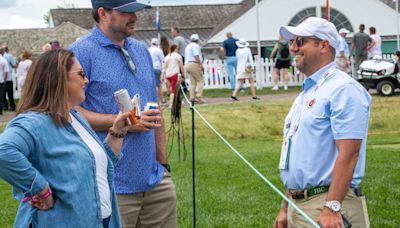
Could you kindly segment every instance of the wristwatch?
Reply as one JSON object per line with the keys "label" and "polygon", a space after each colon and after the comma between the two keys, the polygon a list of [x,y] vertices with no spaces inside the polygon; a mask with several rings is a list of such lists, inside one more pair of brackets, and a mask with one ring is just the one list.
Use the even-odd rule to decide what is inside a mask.
{"label": "wristwatch", "polygon": [[166,164],[160,164],[165,167],[165,169],[169,172],[171,172],[171,169],[169,164],[168,163]]}
{"label": "wristwatch", "polygon": [[337,213],[341,210],[341,204],[340,202],[336,200],[331,200],[333,201],[325,201],[324,207],[326,207],[330,209],[331,209],[332,212]]}

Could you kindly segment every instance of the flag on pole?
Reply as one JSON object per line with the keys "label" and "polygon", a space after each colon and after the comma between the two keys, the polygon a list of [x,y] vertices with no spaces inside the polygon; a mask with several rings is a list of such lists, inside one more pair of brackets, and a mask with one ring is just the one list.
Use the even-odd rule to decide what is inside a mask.
{"label": "flag on pole", "polygon": [[330,11],[329,4],[329,0],[326,0],[326,20],[330,21]]}
{"label": "flag on pole", "polygon": [[159,7],[157,4],[156,13],[156,29],[158,36],[159,40],[160,38],[160,33],[161,27],[160,22]]}

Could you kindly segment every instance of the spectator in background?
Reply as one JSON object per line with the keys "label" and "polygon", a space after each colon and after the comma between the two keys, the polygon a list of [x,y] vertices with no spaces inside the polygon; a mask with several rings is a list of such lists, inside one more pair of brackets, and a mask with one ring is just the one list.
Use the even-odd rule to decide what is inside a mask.
{"label": "spectator in background", "polygon": [[32,50],[28,49],[25,49],[22,54],[22,59],[19,63],[17,69],[17,83],[20,90],[22,94],[26,78],[28,71],[32,63],[31,56],[32,58]]}
{"label": "spectator in background", "polygon": [[220,54],[222,58],[226,57],[225,61],[226,65],[226,69],[228,73],[231,88],[232,92],[235,88],[236,82],[235,74],[236,76],[237,61],[236,52],[237,48],[236,41],[238,41],[238,39],[233,37],[233,34],[229,31],[226,35],[227,39],[223,41],[222,45],[220,49]]}
{"label": "spectator in background", "polygon": [[[4,48],[1,47],[0,50],[0,94],[2,95],[4,92],[5,83],[8,75],[9,70],[7,61],[3,56],[5,52]],[[3,111],[3,100],[1,97],[0,102],[0,115],[2,115]]]}
{"label": "spectator in background", "polygon": [[377,56],[382,57],[381,44],[381,37],[377,34],[376,33],[376,28],[374,27],[370,27],[369,30],[370,36],[372,40],[368,48],[368,58],[372,58],[375,56]]}
{"label": "spectator in background", "polygon": [[[372,42],[371,38],[368,34],[364,33],[365,28],[365,24],[360,24],[359,28],[359,32],[358,32],[353,36],[352,45],[351,47],[349,59],[350,59],[353,54],[353,50],[355,50],[354,71],[357,72],[361,63],[368,58],[368,48]],[[353,77],[357,77],[354,74]]]}
{"label": "spectator in background", "polygon": [[254,64],[253,58],[251,52],[252,51],[248,48],[249,44],[244,38],[240,38],[235,44],[239,47],[236,51],[236,55],[238,60],[237,71],[236,69],[237,74],[236,77],[237,83],[235,89],[232,94],[231,98],[236,101],[239,101],[236,96],[241,86],[247,78],[249,80],[251,89],[252,97],[255,101],[259,99],[256,95],[254,82],[253,78]]}
{"label": "spectator in background", "polygon": [[3,102],[4,106],[3,109],[6,110],[15,111],[14,91],[13,78],[13,74],[14,68],[16,68],[17,67],[15,59],[9,52],[9,51],[8,47],[4,47],[4,58],[7,60],[9,72],[6,80],[5,85],[3,97]]}
{"label": "spectator in background", "polygon": [[57,49],[62,48],[62,47],[58,40],[55,40],[49,44],[51,44],[51,49]]}
{"label": "spectator in background", "polygon": [[[164,57],[168,55],[170,50],[170,45],[167,37],[165,36],[161,36],[160,41],[160,47],[163,52],[164,56]],[[169,95],[170,88],[171,86],[168,80],[166,81],[165,81],[167,89],[167,94]],[[162,102],[167,102],[164,100],[162,100]]]}
{"label": "spectator in background", "polygon": [[151,41],[151,47],[148,49],[152,59],[153,65],[154,74],[156,83],[157,93],[160,101],[164,103],[164,99],[161,82],[160,84],[162,67],[164,60],[164,56],[163,52],[159,47],[159,42],[157,38],[153,38]]}
{"label": "spectator in background", "polygon": [[52,49],[52,47],[50,43],[45,43],[47,44],[44,44],[42,48],[43,52],[44,52],[48,51]]}
{"label": "spectator in background", "polygon": [[400,70],[400,51],[396,51],[393,56],[392,59],[395,64],[396,64],[395,69],[397,68],[397,71]]}
{"label": "spectator in background", "polygon": [[[163,72],[165,75],[166,80],[169,81],[169,82],[171,86],[170,95],[169,108],[171,108],[173,103],[175,90],[177,82],[179,81],[179,72],[184,72],[184,67],[182,58],[179,53],[179,49],[177,45],[173,44],[171,48],[170,52],[165,59],[165,62],[163,68]],[[184,74],[181,74],[182,78],[184,79]]]}
{"label": "spectator in background", "polygon": [[289,78],[288,71],[291,65],[291,55],[288,42],[280,37],[279,38],[279,39],[272,50],[270,58],[272,59],[276,58],[276,60],[274,70],[274,85],[272,89],[273,90],[277,90],[279,89],[278,84],[279,80],[279,76],[281,72],[282,71],[284,83],[284,90],[288,90],[288,82]]}
{"label": "spectator in background", "polygon": [[179,53],[182,57],[184,63],[185,61],[185,51],[187,44],[184,38],[180,35],[180,31],[178,27],[172,27],[171,29],[171,33],[174,38],[173,43],[177,45],[178,47]]}
{"label": "spectator in background", "polygon": [[161,36],[160,41],[160,46],[159,46],[163,52],[164,56],[168,55],[168,54],[170,50],[170,45],[167,37],[165,36]]}
{"label": "spectator in background", "polygon": [[338,68],[344,72],[349,73],[350,60],[348,59],[349,53],[349,47],[346,41],[346,36],[349,32],[347,29],[343,28],[342,27],[339,31],[339,36],[340,34],[339,41],[339,45],[337,49],[336,47],[336,63]]}
{"label": "spectator in background", "polygon": [[190,101],[198,103],[204,103],[205,101],[202,96],[204,84],[204,78],[203,76],[204,70],[202,62],[203,60],[201,49],[199,45],[199,38],[198,34],[192,34],[190,38],[191,43],[187,45],[185,52],[185,71],[189,74],[190,78]]}

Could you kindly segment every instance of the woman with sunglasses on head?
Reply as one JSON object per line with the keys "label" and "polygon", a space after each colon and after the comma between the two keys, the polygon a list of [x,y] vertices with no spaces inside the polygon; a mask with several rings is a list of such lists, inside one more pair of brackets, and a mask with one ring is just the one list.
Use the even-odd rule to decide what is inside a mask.
{"label": "woman with sunglasses on head", "polygon": [[119,216],[113,182],[114,164],[119,160],[121,146],[128,127],[126,121],[129,113],[119,113],[104,142],[100,141],[83,116],[75,110],[74,106],[79,105],[85,98],[84,89],[88,82],[80,64],[71,52],[63,49],[56,49],[44,53],[35,60],[29,70],[26,80],[23,93],[17,111],[17,116],[10,122],[5,130],[0,136],[0,177],[12,185],[14,196],[20,203],[14,226],[23,227],[120,227]]}

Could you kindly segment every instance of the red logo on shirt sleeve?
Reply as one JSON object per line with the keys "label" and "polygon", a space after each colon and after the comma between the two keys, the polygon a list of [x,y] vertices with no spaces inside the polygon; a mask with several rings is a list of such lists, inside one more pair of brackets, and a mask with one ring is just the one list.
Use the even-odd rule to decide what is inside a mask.
{"label": "red logo on shirt sleeve", "polygon": [[312,99],[308,104],[308,108],[312,108],[314,105],[316,101],[314,100],[316,99]]}

